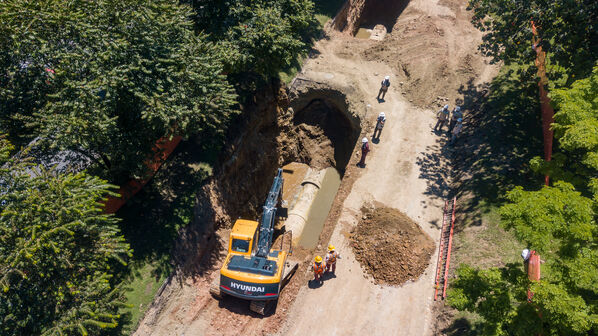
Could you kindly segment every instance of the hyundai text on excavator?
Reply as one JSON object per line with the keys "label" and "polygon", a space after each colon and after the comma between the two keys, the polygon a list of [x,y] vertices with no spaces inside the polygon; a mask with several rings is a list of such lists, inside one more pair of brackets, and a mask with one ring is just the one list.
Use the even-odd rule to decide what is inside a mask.
{"label": "hyundai text on excavator", "polygon": [[267,196],[260,222],[250,220],[238,219],[235,223],[230,234],[228,248],[228,254],[220,270],[220,274],[215,278],[210,290],[211,294],[217,298],[227,295],[249,300],[251,310],[262,315],[266,313],[271,303],[278,299],[283,286],[290,278],[297,268],[298,264],[287,259],[292,253],[292,236],[288,241],[288,250],[282,250],[286,235],[292,235],[291,231],[286,232],[280,237],[280,249],[274,249],[273,242],[276,221],[282,209],[282,192],[283,184],[282,169],[279,169]]}

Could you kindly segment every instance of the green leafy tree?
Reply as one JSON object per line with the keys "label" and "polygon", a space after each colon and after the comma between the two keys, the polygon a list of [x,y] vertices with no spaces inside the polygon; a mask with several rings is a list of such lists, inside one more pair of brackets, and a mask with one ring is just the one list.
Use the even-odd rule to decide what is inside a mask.
{"label": "green leafy tree", "polygon": [[4,139],[0,139],[2,167],[0,171],[0,335],[94,335],[105,334],[105,330],[118,327],[122,319],[118,312],[124,301],[123,292],[119,286],[112,283],[112,268],[118,263],[125,263],[132,253],[116,225],[117,220],[113,215],[102,214],[100,201],[107,195],[112,187],[101,179],[82,173],[61,175],[40,166],[29,164],[25,153],[19,154],[19,159],[9,159],[11,145]]}
{"label": "green leafy tree", "polygon": [[[554,187],[545,187],[538,191],[524,191],[520,186],[507,194],[508,203],[501,208],[500,212],[506,229],[511,229],[519,239],[538,252],[543,260],[541,282],[530,283],[523,271],[523,264],[485,270],[476,270],[467,266],[460,267],[457,272],[458,277],[452,284],[452,290],[449,294],[449,303],[459,309],[479,313],[484,319],[481,328],[489,335],[531,335],[541,333],[547,335],[585,335],[598,331],[598,307],[594,299],[598,291],[598,247],[595,238],[598,228],[596,224],[593,201],[574,190],[573,186],[564,182],[557,182]],[[535,293],[531,303],[527,302],[526,292],[528,288]]]}
{"label": "green leafy tree", "polygon": [[299,53],[305,50],[307,39],[313,35],[318,23],[315,19],[313,2],[309,0],[237,0],[219,1],[209,0],[203,1],[197,0],[191,2],[196,12],[196,26],[197,30],[210,34],[210,40],[219,43],[225,53],[226,71],[232,73],[253,72],[267,76],[275,76],[282,70],[292,64]]}
{"label": "green leafy tree", "polygon": [[[543,260],[541,281],[530,283],[522,270],[522,265],[514,265],[486,270],[476,270],[465,265],[457,270],[458,279],[452,283],[453,290],[449,295],[449,302],[458,309],[476,312],[485,319],[480,328],[487,334],[542,335],[590,335],[598,333],[598,266],[598,226],[596,221],[598,213],[598,166],[597,162],[598,152],[598,67],[591,76],[573,83],[570,88],[555,90],[551,93],[557,111],[553,125],[559,146],[554,160],[548,163],[536,157],[531,165],[543,173],[549,173],[554,182],[554,186],[535,191],[527,191],[519,186],[506,194],[507,203],[500,210],[503,226],[514,233],[516,237],[530,248],[538,251]],[[530,304],[524,294],[528,288],[535,294]]]}
{"label": "green leafy tree", "polygon": [[0,124],[11,137],[23,136],[22,131],[28,129],[31,135],[39,135],[51,149],[68,149],[83,154],[116,177],[130,174],[141,176],[145,171],[144,162],[156,140],[164,136],[181,135],[185,136],[200,135],[207,139],[222,137],[236,105],[234,92],[222,74],[221,51],[203,37],[193,32],[189,8],[169,0],[149,1],[117,0],[85,1],[24,1],[9,0],[0,2],[0,62],[3,72],[0,76]]}
{"label": "green leafy tree", "polygon": [[578,189],[585,193],[598,194],[598,179],[596,178],[598,171],[598,90],[598,67],[595,67],[593,72],[589,77],[573,82],[570,88],[556,89],[551,92],[550,96],[556,108],[555,121],[552,126],[559,146],[555,150],[552,160],[548,163],[538,156],[531,161],[531,168],[535,171],[544,175],[549,175],[552,179],[566,181],[573,184]]}
{"label": "green leafy tree", "polygon": [[[507,63],[532,64],[536,55],[532,48],[532,39],[531,20],[536,23],[543,50],[548,52],[552,64],[564,68],[565,73],[574,74],[579,78],[586,77],[598,56],[598,27],[596,23],[598,19],[598,2],[590,0],[552,0],[548,1],[532,0],[519,1],[505,0],[470,0],[468,8],[474,11],[473,24],[485,33],[481,47],[483,52],[494,57],[495,61],[503,61]],[[549,74],[562,71],[557,67],[550,67]]]}

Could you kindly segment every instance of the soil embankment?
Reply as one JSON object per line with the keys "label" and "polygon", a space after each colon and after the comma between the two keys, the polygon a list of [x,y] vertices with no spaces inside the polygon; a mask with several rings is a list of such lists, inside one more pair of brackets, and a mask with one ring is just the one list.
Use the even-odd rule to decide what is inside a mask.
{"label": "soil embankment", "polygon": [[356,258],[364,268],[374,279],[377,284],[401,285],[408,281],[414,281],[422,275],[428,266],[435,249],[434,241],[421,228],[416,222],[400,211],[382,206],[374,208],[363,208],[363,218],[351,233],[351,244]]}
{"label": "soil embankment", "polygon": [[[136,332],[137,335],[187,333],[199,326],[216,334],[227,334],[244,326],[251,326],[249,333],[256,334],[256,330],[271,331],[276,330],[285,317],[285,312],[301,284],[302,276],[296,276],[285,290],[285,295],[279,302],[274,314],[270,314],[258,323],[254,320],[255,314],[249,311],[247,301],[228,297],[220,301],[215,300],[208,294],[209,284],[225,255],[229,231],[235,218],[257,219],[276,170],[289,162],[301,162],[317,170],[332,166],[343,173],[350,159],[361,131],[360,114],[352,100],[348,99],[341,89],[310,82],[297,83],[290,89],[276,81],[258,92],[243,108],[243,113],[231,133],[235,135],[223,150],[223,160],[212,179],[200,190],[197,197],[198,201],[193,222],[183,230],[174,254],[177,270],[159,292]],[[301,261],[311,252],[297,247],[293,257]]]}

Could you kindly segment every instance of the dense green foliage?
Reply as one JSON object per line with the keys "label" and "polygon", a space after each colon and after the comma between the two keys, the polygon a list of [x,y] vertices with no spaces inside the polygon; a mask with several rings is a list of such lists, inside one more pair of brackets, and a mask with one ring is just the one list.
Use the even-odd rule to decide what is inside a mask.
{"label": "dense green foliage", "polygon": [[514,1],[510,0],[470,0],[469,8],[474,10],[474,24],[485,33],[481,49],[487,54],[493,56],[496,61],[502,61],[506,63],[531,64],[536,55],[532,47],[533,39],[531,21],[535,22],[540,40],[540,44],[549,55],[550,63],[556,65],[548,69],[553,78],[559,72],[565,72],[579,77],[587,75],[591,70],[598,56],[598,2],[591,0],[553,0],[547,1],[537,0]]}
{"label": "dense green foliage", "polygon": [[117,327],[120,321],[119,309],[123,304],[123,290],[111,283],[112,267],[116,263],[125,264],[131,252],[120,233],[114,216],[102,214],[100,201],[112,187],[102,180],[83,173],[62,175],[29,163],[25,153],[21,153],[18,159],[9,159],[11,145],[2,138],[2,145],[0,179],[2,186],[0,203],[0,335],[19,335],[100,334],[102,329]]}
{"label": "dense green foliage", "polygon": [[[598,243],[594,237],[598,232],[592,200],[583,196],[567,183],[558,181],[554,187],[545,187],[539,191],[524,191],[520,186],[507,194],[509,202],[501,208],[501,215],[507,229],[512,229],[518,238],[540,254],[543,261],[541,282],[531,284],[523,270],[522,264],[484,270],[476,270],[468,266],[461,266],[457,271],[458,279],[452,283],[452,289],[449,296],[449,303],[459,309],[477,312],[485,319],[480,328],[486,335],[586,335],[598,327],[598,307],[594,299],[598,290]],[[532,302],[527,302],[526,292],[528,288],[535,293]]]}
{"label": "dense green foliage", "polygon": [[109,171],[112,176],[144,174],[143,162],[158,138],[175,134],[187,136],[198,134],[207,137],[222,135],[233,110],[235,95],[222,73],[220,51],[204,37],[193,32],[188,9],[172,1],[45,1],[18,1],[0,2],[0,68],[4,69],[0,81],[0,117],[2,129],[14,138],[38,135],[52,148],[67,149],[80,152]]}
{"label": "dense green foliage", "polygon": [[[138,229],[149,222],[141,220],[118,224],[115,217],[101,214],[99,201],[109,193],[111,186],[90,173],[97,174],[117,183],[146,175],[145,161],[158,138],[180,135],[195,140],[189,151],[198,154],[217,153],[228,127],[242,102],[238,96],[256,87],[241,84],[268,79],[291,65],[307,47],[316,26],[311,0],[230,0],[220,1],[132,0],[64,1],[0,0],[0,129],[21,151],[18,159],[9,159],[16,149],[4,138],[0,139],[0,202],[0,334],[91,334],[122,333],[122,282],[130,268],[125,262],[131,255],[129,244],[124,242],[119,225],[136,250],[137,262],[157,257],[161,275],[168,273],[168,253],[180,227],[190,221],[197,186],[206,176],[205,171],[193,171],[186,175],[172,167],[172,184],[184,190],[155,191],[159,196],[172,192],[176,195],[137,207],[148,216],[169,216],[149,219],[155,224]],[[61,174],[51,168],[32,165],[40,154],[54,154],[62,150],[78,153],[93,163],[87,173]],[[35,157],[28,158],[26,145],[37,137]],[[153,234],[159,238],[150,244],[145,240]]]}
{"label": "dense green foliage", "polygon": [[[555,116],[555,136],[559,143],[557,160],[548,164],[536,158],[532,165],[543,173],[550,173],[555,185],[536,191],[526,191],[520,186],[507,193],[507,202],[500,210],[504,227],[513,231],[517,237],[531,249],[538,251],[545,262],[542,266],[542,280],[537,283],[530,283],[522,270],[522,265],[514,265],[486,270],[476,270],[467,266],[461,266],[457,271],[458,279],[453,282],[449,302],[459,309],[477,312],[484,318],[480,328],[486,334],[532,335],[541,333],[547,335],[585,335],[598,333],[598,304],[595,299],[598,294],[598,211],[597,165],[596,158],[598,153],[598,67],[590,77],[574,82],[569,89],[553,90],[552,96],[558,111]],[[527,302],[525,292],[528,288],[535,293],[531,303]],[[581,192],[574,188],[573,181]]]}
{"label": "dense green foliage", "polygon": [[[534,81],[536,70],[533,65],[536,54],[532,46],[534,39],[531,22],[536,24],[539,44],[547,54],[547,70],[552,100],[555,106],[555,147],[552,161],[546,162],[538,157],[531,160],[530,167],[533,171],[551,176],[552,185],[536,190],[526,190],[522,187],[517,187],[503,195],[505,202],[500,209],[502,226],[511,232],[529,248],[538,251],[543,261],[541,282],[529,282],[522,263],[482,270],[465,265],[459,267],[449,295],[449,303],[459,309],[474,312],[483,317],[474,328],[483,335],[594,335],[598,333],[598,242],[595,238],[598,233],[598,124],[598,69],[592,70],[598,59],[598,2],[585,0],[547,1],[470,0],[470,7],[474,12],[473,23],[485,33],[481,49],[497,61],[518,65],[522,76]],[[531,303],[526,299],[528,289],[534,294]]]}
{"label": "dense green foliage", "polygon": [[209,34],[209,39],[219,44],[225,53],[226,71],[231,73],[254,72],[262,75],[275,76],[286,67],[290,66],[295,59],[297,54],[305,50],[307,40],[314,32],[317,25],[314,14],[314,6],[311,0],[196,0],[191,1],[196,13],[195,18],[197,30]]}

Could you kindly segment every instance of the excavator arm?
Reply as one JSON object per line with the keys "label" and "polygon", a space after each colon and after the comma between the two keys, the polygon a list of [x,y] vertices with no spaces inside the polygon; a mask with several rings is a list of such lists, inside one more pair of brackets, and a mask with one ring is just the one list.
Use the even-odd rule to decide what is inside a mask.
{"label": "excavator arm", "polygon": [[271,248],[272,243],[277,212],[277,208],[281,195],[283,186],[282,169],[279,168],[269,192],[264,206],[259,228],[259,234],[257,246],[256,256],[262,258],[266,258]]}

